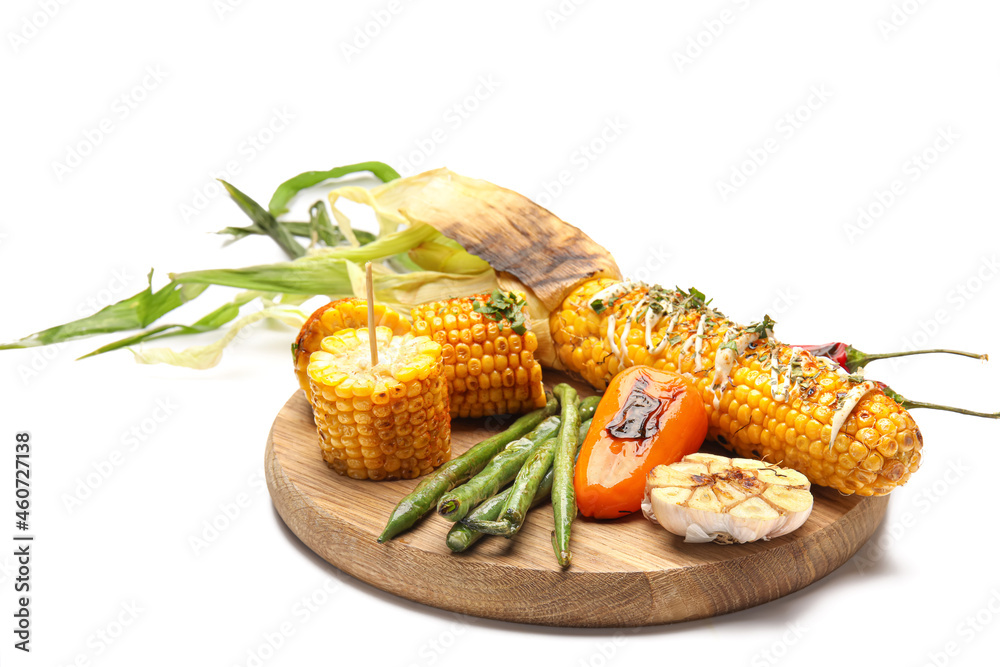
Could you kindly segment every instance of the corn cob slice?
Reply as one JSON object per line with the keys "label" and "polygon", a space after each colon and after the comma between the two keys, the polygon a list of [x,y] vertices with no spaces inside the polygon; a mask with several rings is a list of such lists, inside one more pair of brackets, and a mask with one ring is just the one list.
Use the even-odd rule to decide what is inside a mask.
{"label": "corn cob slice", "polygon": [[602,279],[586,283],[573,290],[550,319],[550,329],[561,364],[601,390],[620,369],[639,363],[690,375],[701,393],[709,419],[709,436],[744,457],[753,457],[801,471],[815,484],[832,487],[846,494],[883,495],[906,482],[921,462],[922,436],[908,412],[873,383],[847,373],[831,360],[776,342],[770,332],[771,320],[752,327],[740,327],[706,305],[702,294]]}
{"label": "corn cob slice", "polygon": [[680,462],[655,467],[648,477],[642,508],[646,517],[689,542],[743,543],[785,535],[799,528],[811,513],[813,502],[807,478],[799,472],[770,465],[755,459],[733,459],[707,454],[686,455]]}
{"label": "corn cob slice", "polygon": [[485,294],[424,304],[412,310],[413,330],[417,335],[428,336],[441,345],[445,376],[450,384],[451,416],[476,417],[498,414],[516,414],[543,407],[546,402],[542,380],[542,368],[533,355],[538,346],[536,335],[526,329],[523,334],[515,332],[509,319],[493,315],[487,306],[495,296]]}
{"label": "corn cob slice", "polygon": [[[367,300],[356,298],[347,298],[327,303],[317,309],[304,323],[296,340],[292,347],[295,371],[301,388],[309,395],[310,391],[307,369],[312,353],[319,350],[323,339],[345,328],[367,328]],[[410,332],[410,323],[389,307],[377,303],[374,307],[376,326],[385,326],[391,329],[393,335],[401,335]]]}
{"label": "corn cob slice", "polygon": [[310,386],[310,397],[324,460],[337,472],[358,479],[384,479],[413,478],[429,472],[450,458],[450,426],[448,393],[441,357],[441,346],[428,338],[411,334],[395,335],[389,327],[378,326],[375,334],[379,349],[379,364],[371,366],[368,329],[344,329],[323,339],[320,350],[313,353],[307,368]]}

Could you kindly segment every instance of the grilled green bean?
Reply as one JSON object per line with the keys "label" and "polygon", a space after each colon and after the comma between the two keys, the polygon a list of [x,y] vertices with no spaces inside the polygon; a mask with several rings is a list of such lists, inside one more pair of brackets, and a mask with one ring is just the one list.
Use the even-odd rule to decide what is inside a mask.
{"label": "grilled green bean", "polygon": [[534,449],[554,434],[559,429],[560,419],[554,416],[548,418],[540,424],[527,436],[509,444],[489,461],[482,470],[467,482],[442,496],[438,504],[438,513],[447,520],[455,522],[461,520],[477,505],[494,494],[517,475],[524,462]]}
{"label": "grilled green bean", "polygon": [[500,514],[500,519],[510,525],[506,534],[509,538],[519,531],[544,476],[551,470],[557,442],[557,438],[551,438],[534,451],[525,463],[515,479],[508,497]]}
{"label": "grilled green bean", "polygon": [[575,460],[579,446],[580,417],[576,391],[567,384],[559,384],[554,389],[554,393],[561,403],[561,424],[553,464],[554,477],[551,495],[552,499],[555,528],[552,534],[552,541],[555,554],[560,565],[565,568],[571,564],[571,553],[569,548],[571,525],[577,511],[574,487],[574,474]]}
{"label": "grilled green bean", "polygon": [[480,472],[494,456],[508,445],[534,429],[557,411],[558,404],[554,398],[550,397],[545,407],[522,416],[505,431],[493,436],[474,446],[462,455],[446,463],[422,481],[413,492],[402,499],[394,509],[378,541],[382,543],[408,529],[436,505],[443,494]]}
{"label": "grilled green bean", "polygon": [[[492,527],[493,523],[506,523],[497,521],[511,491],[511,487],[485,501],[475,509],[464,519],[453,526],[447,535],[446,544],[454,552],[461,552],[466,550],[485,535],[495,533],[475,530],[466,524]],[[553,472],[551,467],[542,478],[530,504],[530,509],[550,500]],[[592,421],[588,420],[581,425],[579,438],[583,439],[590,427]],[[506,534],[508,528],[504,525],[501,532],[495,534]]]}

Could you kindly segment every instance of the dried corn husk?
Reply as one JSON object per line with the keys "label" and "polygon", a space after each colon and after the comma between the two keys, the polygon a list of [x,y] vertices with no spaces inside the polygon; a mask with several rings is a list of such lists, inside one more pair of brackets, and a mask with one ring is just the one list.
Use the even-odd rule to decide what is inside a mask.
{"label": "dried corn husk", "polygon": [[545,308],[546,315],[557,307],[574,286],[595,277],[621,278],[621,272],[610,253],[577,228],[563,221],[544,208],[522,195],[484,180],[468,178],[443,168],[390,182],[372,189],[346,187],[331,191],[330,200],[335,216],[346,236],[350,230],[349,220],[335,206],[340,197],[372,206],[383,232],[394,231],[404,222],[429,224],[448,237],[456,241],[468,252],[486,261],[497,273],[507,273],[531,290]]}

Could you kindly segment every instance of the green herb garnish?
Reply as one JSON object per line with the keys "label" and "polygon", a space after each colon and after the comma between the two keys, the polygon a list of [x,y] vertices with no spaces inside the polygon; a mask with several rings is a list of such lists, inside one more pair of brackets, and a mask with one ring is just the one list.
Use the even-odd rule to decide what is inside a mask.
{"label": "green herb garnish", "polygon": [[686,291],[678,286],[675,289],[679,295],[692,304],[696,308],[701,308],[706,307],[711,303],[712,299],[707,298],[705,294],[697,289],[698,288],[691,287]]}
{"label": "green herb garnish", "polygon": [[751,324],[746,330],[752,333],[756,333],[760,339],[766,339],[770,336],[768,332],[773,330],[773,326],[777,323],[766,314],[765,315],[762,321],[757,323]]}
{"label": "green herb garnish", "polygon": [[522,335],[527,331],[524,311],[526,304],[525,298],[512,292],[504,292],[495,288],[487,301],[477,301],[473,306],[473,310],[498,322],[506,320],[515,333]]}

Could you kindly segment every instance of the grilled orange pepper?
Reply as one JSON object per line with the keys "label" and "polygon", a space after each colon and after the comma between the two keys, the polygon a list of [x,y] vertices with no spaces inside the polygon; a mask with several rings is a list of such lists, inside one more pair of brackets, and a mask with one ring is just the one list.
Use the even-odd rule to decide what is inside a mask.
{"label": "grilled orange pepper", "polygon": [[579,455],[574,482],[577,504],[583,515],[601,519],[616,518],[639,510],[645,487],[646,475],[657,465],[673,463],[698,450],[706,435],[708,422],[703,401],[692,381],[685,376],[644,366],[633,366],[613,377],[597,409]]}

